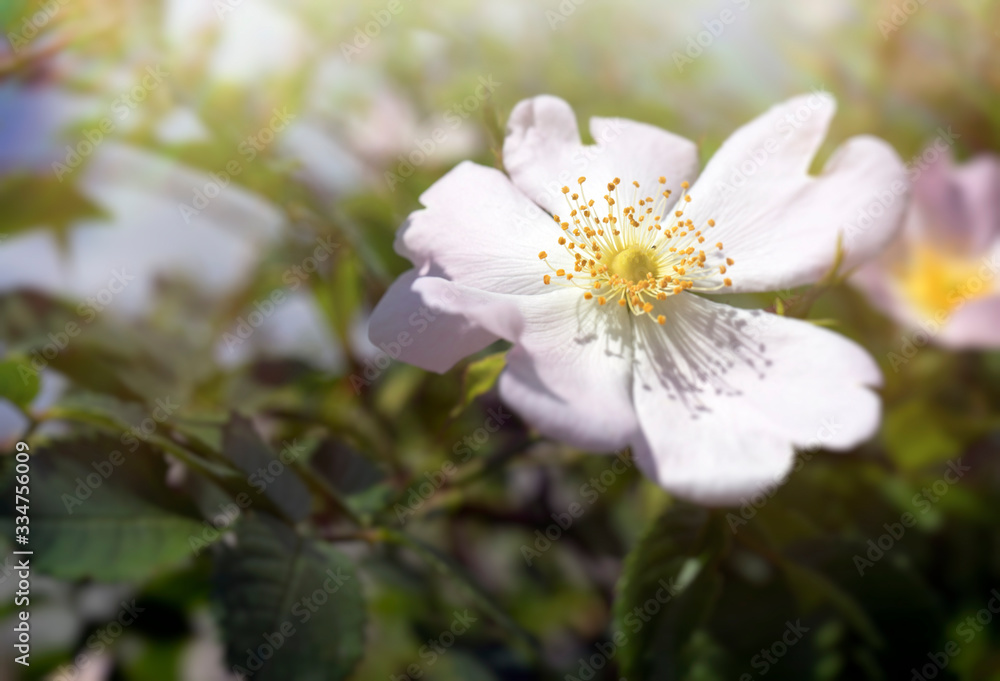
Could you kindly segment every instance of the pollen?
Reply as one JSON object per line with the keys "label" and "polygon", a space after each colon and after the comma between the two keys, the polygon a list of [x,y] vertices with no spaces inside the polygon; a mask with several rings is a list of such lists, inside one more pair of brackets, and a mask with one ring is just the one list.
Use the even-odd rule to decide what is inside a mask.
{"label": "pollen", "polygon": [[687,191],[691,183],[684,181],[680,185],[684,191],[677,200],[671,200],[671,191],[665,188],[668,179],[661,175],[656,179],[660,186],[653,197],[642,194],[640,181],[631,181],[632,188],[626,191],[620,187],[622,180],[618,177],[597,186],[605,189],[600,206],[585,196],[586,177],[578,177],[579,194],[570,192],[568,187],[562,188],[573,225],[554,217],[564,232],[570,232],[575,239],[557,235],[556,242],[562,248],[576,275],[547,262],[548,255],[544,250],[538,255],[556,276],[565,280],[553,282],[551,275],[545,275],[545,283],[581,289],[584,301],[596,300],[600,307],[612,300],[637,318],[645,316],[660,325],[666,324],[666,315],[654,315],[654,303],[685,292],[710,292],[733,286],[730,278],[720,279],[735,262],[725,256],[723,243],[719,240],[711,250],[702,250],[706,240],[703,231],[717,224],[711,218],[701,225],[685,217],[682,208],[695,201]]}

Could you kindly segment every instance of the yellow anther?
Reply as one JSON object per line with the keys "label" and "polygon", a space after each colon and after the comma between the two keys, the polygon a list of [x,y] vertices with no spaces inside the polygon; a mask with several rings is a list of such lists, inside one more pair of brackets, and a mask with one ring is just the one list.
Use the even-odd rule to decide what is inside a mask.
{"label": "yellow anther", "polygon": [[662,184],[666,184],[666,179],[664,176],[660,176],[658,179],[659,183]]}
{"label": "yellow anther", "polygon": [[730,287],[732,286],[732,282],[730,278],[725,278],[724,281],[724,283],[726,287]]}
{"label": "yellow anther", "polygon": [[681,183],[681,187],[685,189],[687,189],[690,187],[690,183],[686,181],[684,181]]}
{"label": "yellow anther", "polygon": [[564,186],[562,189],[562,193],[567,194],[569,194],[570,190],[568,186]]}
{"label": "yellow anther", "polygon": [[543,260],[547,257],[547,253],[545,251],[541,251],[538,257]]}
{"label": "yellow anther", "polygon": [[551,283],[551,276],[546,274],[543,278],[544,284],[548,285],[549,284]]}
{"label": "yellow anther", "polygon": [[664,315],[659,315],[656,320],[659,325],[664,325],[666,321],[666,319]]}

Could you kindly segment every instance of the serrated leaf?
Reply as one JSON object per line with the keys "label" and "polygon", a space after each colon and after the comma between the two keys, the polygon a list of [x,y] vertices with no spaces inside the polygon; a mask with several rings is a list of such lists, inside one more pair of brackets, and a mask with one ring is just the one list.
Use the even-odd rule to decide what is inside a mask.
{"label": "serrated leaf", "polygon": [[[726,536],[721,519],[705,509],[679,503],[667,509],[650,527],[628,557],[618,586],[614,612],[615,628],[629,636],[629,644],[622,647],[620,664],[623,677],[642,679],[683,678],[682,652],[711,610],[721,587],[721,578],[714,566],[725,548]],[[646,607],[655,601],[656,608]]]}
{"label": "serrated leaf", "polygon": [[[202,526],[194,508],[165,486],[166,466],[161,456],[144,446],[131,451],[112,438],[99,437],[91,439],[61,442],[39,449],[31,460],[31,517],[29,546],[34,552],[34,565],[38,571],[64,579],[92,578],[101,581],[125,581],[142,580],[185,561],[191,556],[190,538],[202,536]],[[6,493],[5,498],[12,502],[15,495]]]}
{"label": "serrated leaf", "polygon": [[338,681],[347,677],[361,658],[364,648],[365,609],[359,581],[347,558],[327,544],[301,537],[279,522],[266,516],[258,515],[240,525],[236,535],[236,547],[223,549],[217,564],[217,594],[229,667],[256,681]]}
{"label": "serrated leaf", "polygon": [[41,385],[40,376],[25,359],[8,359],[0,362],[0,398],[5,398],[25,411],[38,394]]}
{"label": "serrated leaf", "polygon": [[453,418],[457,416],[477,398],[492,389],[506,365],[506,351],[493,354],[471,363],[467,367],[464,374],[462,400],[452,411],[450,415]]}

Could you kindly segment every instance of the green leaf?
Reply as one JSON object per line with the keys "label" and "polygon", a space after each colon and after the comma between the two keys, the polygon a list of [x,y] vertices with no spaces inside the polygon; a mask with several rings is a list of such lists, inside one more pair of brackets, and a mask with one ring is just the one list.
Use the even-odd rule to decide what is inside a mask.
{"label": "green leaf", "polygon": [[360,585],[352,564],[340,553],[327,544],[298,536],[279,522],[262,514],[239,525],[235,548],[224,548],[217,564],[217,595],[225,641],[228,667],[256,681],[337,681],[347,677],[361,658],[364,648],[365,609]]}
{"label": "green leaf", "polygon": [[263,493],[291,520],[302,520],[309,514],[311,503],[309,490],[293,469],[293,464],[302,453],[303,447],[296,441],[288,442],[280,457],[276,456],[257,434],[249,420],[235,414],[224,429],[223,438],[223,454],[248,476],[247,480],[257,494]]}
{"label": "green leaf", "polygon": [[827,602],[873,647],[883,646],[883,640],[874,624],[856,600],[819,572],[787,559],[781,563],[787,582],[801,604],[804,612],[808,612]]}
{"label": "green leaf", "polygon": [[[102,581],[144,580],[166,569],[182,563],[191,556],[190,538],[202,536],[202,525],[193,506],[166,486],[166,466],[161,456],[143,444],[132,451],[113,438],[98,437],[90,439],[59,442],[39,449],[31,459],[31,522],[28,548],[34,551],[34,565],[40,572],[64,579],[91,578]],[[15,496],[9,490],[5,497],[12,507]]]}
{"label": "green leaf", "polygon": [[49,226],[61,231],[66,229],[70,224],[82,219],[101,217],[102,213],[97,207],[77,191],[71,182],[60,182],[53,173],[39,176],[23,175],[9,177],[0,182],[0,205],[4,206],[3,218],[0,222],[0,232],[11,233],[36,226]]}
{"label": "green leaf", "polygon": [[462,401],[452,410],[450,417],[455,418],[478,397],[489,391],[497,381],[506,364],[506,351],[487,356],[468,365],[464,374],[462,396]]}
{"label": "green leaf", "polygon": [[0,397],[5,398],[23,410],[27,409],[40,390],[40,376],[25,359],[8,359],[0,363]]}
{"label": "green leaf", "polygon": [[721,589],[722,581],[715,564],[724,552],[727,539],[722,518],[704,509],[684,504],[677,504],[667,509],[651,526],[628,557],[618,587],[618,594],[614,608],[615,629],[628,638],[628,644],[621,647],[621,672],[624,677],[640,679],[683,678],[691,661],[684,653],[697,629],[710,613]]}

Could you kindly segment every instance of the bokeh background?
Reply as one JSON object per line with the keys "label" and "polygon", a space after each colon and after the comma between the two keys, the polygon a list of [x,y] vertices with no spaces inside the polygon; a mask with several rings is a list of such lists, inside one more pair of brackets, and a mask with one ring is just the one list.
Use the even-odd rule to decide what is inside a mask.
{"label": "bokeh background", "polygon": [[[581,116],[620,116],[653,123],[699,142],[704,162],[734,128],[788,96],[823,88],[836,95],[840,108],[816,167],[843,139],[862,132],[884,137],[914,169],[924,149],[944,134],[957,162],[1000,149],[1000,3],[990,0],[700,0],[691,3],[642,0],[338,0],[3,0],[0,58],[0,440],[4,447],[4,545],[13,544],[13,443],[25,439],[31,446],[32,644],[30,669],[13,662],[14,577],[8,560],[0,574],[0,679],[223,680],[243,668],[252,679],[729,679],[1000,679],[1000,574],[1000,351],[949,351],[915,340],[848,285],[831,286],[804,313],[867,346],[886,373],[884,426],[875,440],[846,455],[807,451],[786,485],[739,508],[707,511],[678,504],[633,469],[539,438],[500,405],[490,387],[502,362],[502,345],[441,377],[398,363],[367,341],[366,316],[406,262],[392,252],[393,234],[426,188],[461,159],[496,166],[506,117],[518,100],[546,92],[565,98]],[[733,297],[735,305],[774,306],[776,295]]]}

